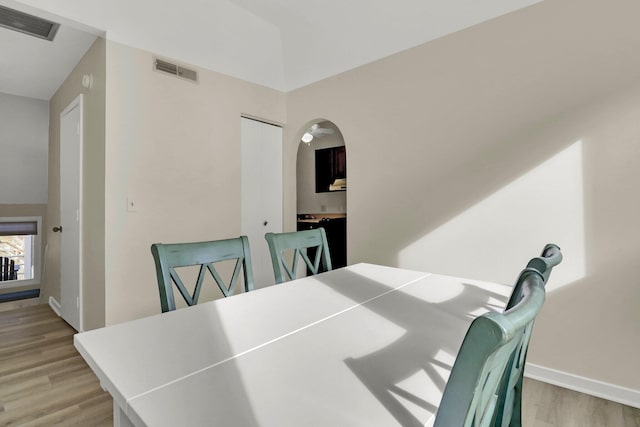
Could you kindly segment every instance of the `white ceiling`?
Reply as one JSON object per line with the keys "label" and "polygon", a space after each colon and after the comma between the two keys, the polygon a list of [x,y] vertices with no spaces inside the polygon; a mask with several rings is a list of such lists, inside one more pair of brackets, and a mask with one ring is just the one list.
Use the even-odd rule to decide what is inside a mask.
{"label": "white ceiling", "polygon": [[[61,25],[53,42],[33,37],[14,31],[0,27],[0,92],[32,98],[49,100],[95,40],[97,36],[69,25]],[[17,5],[0,0],[0,4],[17,9],[59,22],[58,17],[23,7],[14,7]]]}
{"label": "white ceiling", "polygon": [[292,90],[535,3],[542,0],[348,0],[183,0],[179,2],[147,0],[0,0],[0,4],[61,22],[62,26],[54,43],[38,40],[0,27],[0,91],[48,100],[94,40],[96,34],[104,34],[110,40],[147,50],[168,58],[206,68],[282,91]]}

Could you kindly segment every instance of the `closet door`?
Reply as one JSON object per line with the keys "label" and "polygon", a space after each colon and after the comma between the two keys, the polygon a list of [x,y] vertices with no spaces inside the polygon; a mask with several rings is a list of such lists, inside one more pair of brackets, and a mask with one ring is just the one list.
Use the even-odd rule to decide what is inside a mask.
{"label": "closet door", "polygon": [[254,276],[256,288],[267,286],[275,283],[268,247],[264,237],[267,232],[282,233],[282,208],[283,202],[282,187],[282,128],[274,125],[242,117],[241,125],[241,232],[248,237],[250,245]]}
{"label": "closet door", "polygon": [[82,155],[83,135],[82,130],[83,98],[80,94],[61,114],[60,119],[60,224],[52,230],[60,234],[61,280],[61,288],[60,313],[63,319],[78,331],[83,331],[82,319],[83,315],[82,284],[81,268],[82,264],[82,196]]}

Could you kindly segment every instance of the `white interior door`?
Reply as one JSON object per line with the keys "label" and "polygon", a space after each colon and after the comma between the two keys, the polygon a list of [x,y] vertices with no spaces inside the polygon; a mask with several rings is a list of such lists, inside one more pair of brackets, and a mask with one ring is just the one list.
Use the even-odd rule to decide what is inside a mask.
{"label": "white interior door", "polygon": [[241,226],[242,234],[248,236],[250,247],[256,288],[267,286],[275,283],[272,266],[267,244],[264,238],[266,232],[282,233],[282,173],[282,128],[277,126],[246,118],[242,118],[241,123],[241,201]]}
{"label": "white interior door", "polygon": [[81,270],[81,192],[82,150],[82,114],[83,108],[82,95],[80,95],[61,113],[60,122],[60,194],[61,232],[60,236],[61,264],[61,317],[78,331],[82,331],[82,293]]}

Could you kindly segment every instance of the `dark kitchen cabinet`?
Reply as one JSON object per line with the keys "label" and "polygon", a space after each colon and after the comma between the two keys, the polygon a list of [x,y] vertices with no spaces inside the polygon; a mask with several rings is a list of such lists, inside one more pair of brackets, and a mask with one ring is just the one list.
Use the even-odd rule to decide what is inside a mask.
{"label": "dark kitchen cabinet", "polygon": [[[297,227],[298,231],[323,227],[327,236],[332,265],[334,269],[347,266],[346,247],[346,218],[327,218],[312,222],[304,221],[298,221]],[[308,255],[312,261],[315,256],[315,249],[308,249]]]}
{"label": "dark kitchen cabinet", "polygon": [[346,180],[346,151],[344,146],[315,150],[315,173],[316,193],[320,193],[334,191],[345,191],[347,188],[332,189],[332,185],[337,180]]}

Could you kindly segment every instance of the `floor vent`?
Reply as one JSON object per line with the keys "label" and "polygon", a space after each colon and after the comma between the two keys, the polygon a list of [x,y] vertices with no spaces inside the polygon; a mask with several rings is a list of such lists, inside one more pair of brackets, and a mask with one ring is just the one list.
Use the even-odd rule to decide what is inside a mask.
{"label": "floor vent", "polygon": [[154,67],[155,70],[160,71],[180,77],[189,80],[196,82],[198,81],[198,75],[197,71],[193,70],[156,58],[155,60]]}
{"label": "floor vent", "polygon": [[52,41],[57,33],[60,24],[43,19],[29,14],[5,7],[0,5],[0,27],[2,27],[16,31],[39,38]]}

